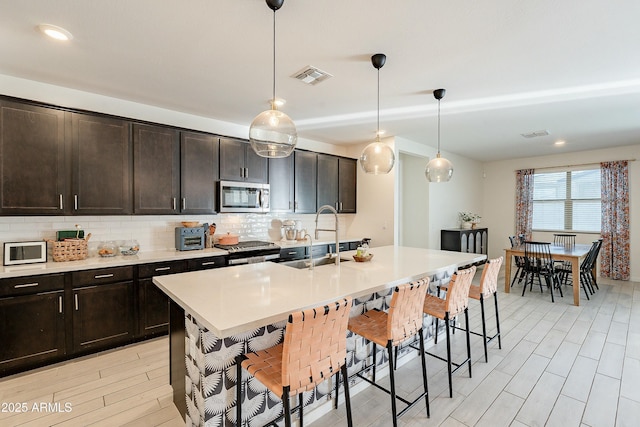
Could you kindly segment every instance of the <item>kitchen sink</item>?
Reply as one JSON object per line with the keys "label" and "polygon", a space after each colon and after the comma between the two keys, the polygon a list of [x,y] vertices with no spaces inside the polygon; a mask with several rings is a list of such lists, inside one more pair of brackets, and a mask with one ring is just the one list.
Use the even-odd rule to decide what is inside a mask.
{"label": "kitchen sink", "polygon": [[[309,263],[310,263],[309,259],[299,259],[301,260],[288,261],[280,263],[286,266],[295,268],[300,269],[309,268]],[[334,264],[335,260],[332,258],[321,257],[323,258],[317,258],[313,259],[314,267],[330,264]],[[340,262],[347,262],[352,260],[346,258],[340,258]]]}

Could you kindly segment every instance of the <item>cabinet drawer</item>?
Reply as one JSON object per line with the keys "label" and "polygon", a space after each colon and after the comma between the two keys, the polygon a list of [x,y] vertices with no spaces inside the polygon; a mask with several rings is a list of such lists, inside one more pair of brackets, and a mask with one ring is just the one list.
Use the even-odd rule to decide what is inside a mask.
{"label": "cabinet drawer", "polygon": [[167,262],[162,262],[140,265],[138,268],[139,278],[149,278],[155,276],[171,274],[183,272],[185,269],[185,261],[165,261]]}
{"label": "cabinet drawer", "polygon": [[40,293],[64,289],[64,273],[49,275],[9,278],[0,280],[0,297],[15,296]]}
{"label": "cabinet drawer", "polygon": [[[321,257],[325,256],[328,252],[328,245],[324,244],[322,245],[316,245],[312,246],[312,257],[314,258]],[[305,252],[308,257],[308,251],[305,251]]]}
{"label": "cabinet drawer", "polygon": [[284,261],[291,260],[301,259],[305,257],[306,249],[304,246],[297,247],[287,248],[281,249],[280,254],[280,261]]}
{"label": "cabinet drawer", "polygon": [[[340,242],[339,244],[339,248],[341,252],[350,250],[350,247],[349,242]],[[329,250],[331,253],[335,253],[335,244],[329,244]]]}
{"label": "cabinet drawer", "polygon": [[124,267],[116,267],[100,269],[80,271],[72,272],[72,283],[74,287],[86,285],[94,285],[104,283],[111,283],[130,280],[133,279],[133,266],[126,266]]}
{"label": "cabinet drawer", "polygon": [[226,264],[226,256],[216,256],[214,257],[199,258],[191,259],[187,260],[187,270],[191,271],[215,268],[224,267]]}

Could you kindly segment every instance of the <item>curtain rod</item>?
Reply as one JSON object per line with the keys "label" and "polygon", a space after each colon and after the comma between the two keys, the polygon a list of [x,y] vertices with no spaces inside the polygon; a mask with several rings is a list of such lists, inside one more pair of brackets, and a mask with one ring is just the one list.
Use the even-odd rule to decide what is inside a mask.
{"label": "curtain rod", "polygon": [[[533,168],[522,168],[525,169],[543,170],[545,169],[568,168],[572,167],[587,166],[600,165],[601,162],[593,162],[591,163],[584,163],[580,164],[564,165],[552,166]],[[637,160],[634,158],[630,159],[616,160],[612,160],[606,162],[625,161],[632,162]],[[519,170],[515,170],[516,172],[522,169],[517,169]]]}

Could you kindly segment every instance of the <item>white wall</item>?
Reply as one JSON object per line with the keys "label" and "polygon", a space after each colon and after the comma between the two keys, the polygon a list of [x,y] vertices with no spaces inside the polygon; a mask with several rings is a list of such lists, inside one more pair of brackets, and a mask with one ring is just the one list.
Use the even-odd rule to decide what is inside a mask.
{"label": "white wall", "polygon": [[[577,164],[640,158],[640,145],[588,151],[530,158],[526,158],[484,163],[484,172],[487,177],[483,180],[484,186],[483,226],[489,227],[489,255],[493,257],[505,254],[503,249],[509,246],[508,236],[515,233],[515,170],[527,168],[537,168],[573,165]],[[630,220],[631,264],[631,280],[640,281],[640,227],[636,226],[640,218],[640,183],[640,161],[629,162]],[[577,241],[583,243],[589,243],[599,236],[591,233],[577,236]],[[548,241],[552,239],[549,233],[534,233],[534,238]]]}
{"label": "white wall", "polygon": [[[470,211],[478,213],[484,218],[482,195],[483,188],[482,179],[482,164],[477,161],[441,150],[441,155],[453,163],[454,171],[451,181],[444,183],[428,183],[428,212],[426,216],[428,220],[428,247],[434,249],[440,249],[440,229],[459,228],[458,211]],[[405,153],[424,157],[424,167],[429,159],[435,156],[437,152],[436,148],[427,146],[402,138],[395,138],[395,147],[397,152]],[[402,209],[411,209],[415,208],[409,199],[402,207]],[[414,179],[427,182],[423,172]],[[482,226],[486,225],[482,219]],[[420,205],[416,203],[418,210]],[[398,193],[401,188],[397,188]]]}

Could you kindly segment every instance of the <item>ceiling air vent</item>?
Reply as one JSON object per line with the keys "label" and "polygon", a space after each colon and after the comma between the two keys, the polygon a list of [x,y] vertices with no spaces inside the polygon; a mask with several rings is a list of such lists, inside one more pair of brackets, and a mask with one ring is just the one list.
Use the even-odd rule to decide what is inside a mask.
{"label": "ceiling air vent", "polygon": [[534,138],[538,137],[547,136],[550,134],[548,130],[539,130],[541,131],[536,131],[528,133],[522,133],[521,136],[525,138]]}
{"label": "ceiling air vent", "polygon": [[301,81],[305,83],[314,85],[319,83],[333,76],[330,74],[315,67],[311,66],[307,66],[290,76]]}

